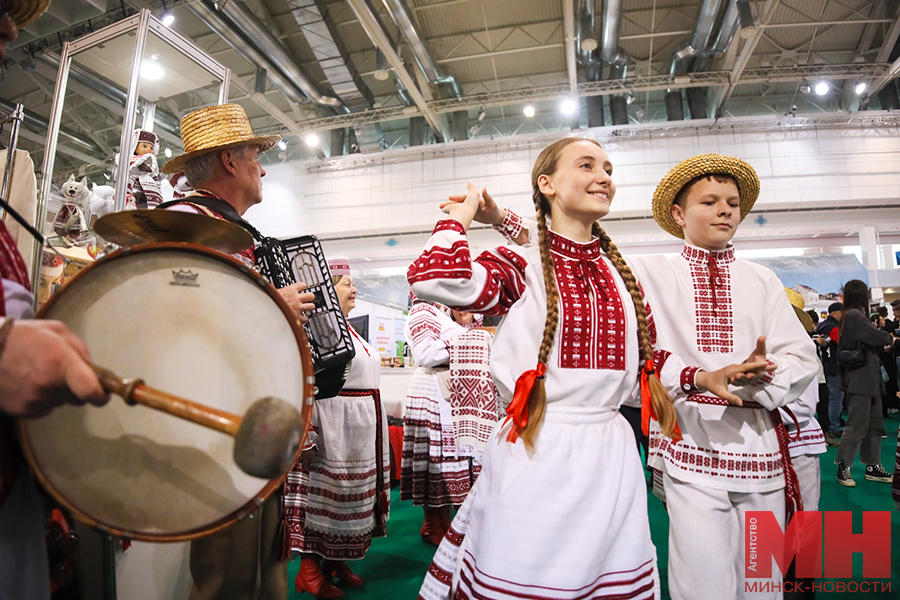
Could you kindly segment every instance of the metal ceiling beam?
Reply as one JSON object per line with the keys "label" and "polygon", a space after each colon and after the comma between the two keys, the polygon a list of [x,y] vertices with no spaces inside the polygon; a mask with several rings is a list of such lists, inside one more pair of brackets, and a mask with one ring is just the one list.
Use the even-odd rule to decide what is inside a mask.
{"label": "metal ceiling beam", "polygon": [[[97,166],[106,169],[108,166],[107,161],[102,161],[95,157],[69,147],[66,141],[62,141],[57,144],[56,149],[59,153],[65,154],[85,163]],[[37,144],[43,149],[46,144],[46,135],[35,133],[27,129],[21,128],[19,134],[22,138]]]}
{"label": "metal ceiling beam", "polygon": [[778,6],[780,0],[767,0],[765,5],[759,18],[759,24],[755,35],[746,41],[743,48],[731,73],[729,86],[714,111],[714,114],[718,116],[722,114],[723,109],[738,82],[742,82],[742,75],[748,63],[751,56],[762,37]]}
{"label": "metal ceiling beam", "polygon": [[[592,82],[582,82],[578,84],[578,96],[589,96],[644,92],[710,86],[732,86],[729,71],[706,71],[675,76],[667,75],[643,76],[639,74],[623,79]],[[823,65],[745,69],[737,85],[801,81],[820,77],[836,80],[870,77],[878,78],[888,76],[892,64],[852,63],[840,65]],[[570,88],[567,84],[478,94],[455,99],[434,100],[426,103],[431,115],[463,110],[469,110],[559,98],[570,95]],[[393,106],[356,113],[303,121],[296,123],[305,133],[403,119],[422,115],[411,107]],[[270,128],[263,130],[265,134],[278,133],[279,129]]]}
{"label": "metal ceiling beam", "polygon": [[[380,25],[368,4],[363,0],[347,0],[347,2],[375,46],[380,49],[397,76],[406,88],[415,105],[418,109],[418,113],[409,107],[402,107],[400,111],[406,111],[407,116],[424,116],[433,130],[442,134],[446,139],[450,138],[449,131],[445,131],[436,115],[430,109],[427,101],[406,69],[401,58],[391,43],[387,35]],[[328,127],[332,129],[337,127]],[[311,131],[315,129],[307,129]]]}
{"label": "metal ceiling beam", "polygon": [[574,5],[573,0],[562,0],[564,19],[564,29],[566,52],[566,67],[571,95],[577,94],[578,88],[576,65],[576,52],[575,47],[576,39],[575,34],[574,11]]}
{"label": "metal ceiling beam", "polygon": [[[886,62],[894,48],[900,35],[900,9],[899,7],[891,26],[885,35],[883,43],[876,58],[876,62]],[[867,93],[870,97],[875,95],[879,91],[891,80],[887,78],[880,81],[867,81],[868,87]]]}

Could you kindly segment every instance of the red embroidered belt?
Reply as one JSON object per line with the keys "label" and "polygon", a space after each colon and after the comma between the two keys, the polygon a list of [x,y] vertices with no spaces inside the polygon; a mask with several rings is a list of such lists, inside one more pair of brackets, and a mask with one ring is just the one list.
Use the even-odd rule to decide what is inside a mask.
{"label": "red embroidered belt", "polygon": [[[785,482],[785,496],[786,524],[790,522],[795,512],[804,510],[799,488],[799,483],[792,463],[788,446],[789,442],[789,436],[777,409],[773,410],[767,409],[759,403],[754,401],[743,401],[742,406],[735,406],[722,398],[700,394],[694,394],[687,397],[686,401],[702,404],[725,406],[732,406],[738,408],[767,410],[777,436],[780,451],[783,459]],[[794,414],[787,407],[782,407],[790,416],[797,426],[799,436],[799,424]]]}

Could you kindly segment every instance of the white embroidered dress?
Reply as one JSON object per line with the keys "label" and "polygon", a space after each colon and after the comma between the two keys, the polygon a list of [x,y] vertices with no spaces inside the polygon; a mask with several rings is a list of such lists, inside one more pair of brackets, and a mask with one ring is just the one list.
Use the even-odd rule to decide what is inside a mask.
{"label": "white embroidered dress", "polygon": [[319,451],[316,458],[309,466],[298,463],[288,475],[285,510],[290,530],[290,546],[293,551],[317,553],[330,560],[363,559],[373,537],[385,536],[385,523],[388,516],[389,465],[390,455],[386,415],[381,404],[378,389],[380,381],[381,361],[378,352],[351,329],[355,353],[346,383],[337,397],[315,400],[312,422]]}
{"label": "white embroidered dress", "polygon": [[[496,428],[486,447],[481,475],[441,544],[420,591],[420,598],[541,599],[659,598],[655,551],[649,534],[646,487],[631,428],[617,410],[636,390],[639,368],[637,326],[630,294],[596,240],[583,245],[549,232],[560,296],[560,321],[546,371],[547,409],[533,455],[529,456],[521,439],[512,444],[505,440],[510,425]],[[463,228],[456,221],[439,221],[421,257],[409,268],[408,277],[415,295],[461,309],[490,314],[508,314],[497,331],[491,354],[491,368],[502,403],[511,401],[516,381],[523,372],[535,368],[546,315],[546,294],[538,248],[500,247],[471,260]]]}
{"label": "white embroidered dress", "polygon": [[405,336],[418,366],[410,381],[404,423],[404,440],[401,467],[401,500],[412,500],[414,505],[434,507],[462,504],[470,490],[473,478],[467,457],[458,453],[451,406],[442,393],[438,372],[444,371],[443,375],[449,378],[450,348],[452,339],[466,333],[467,329],[436,307],[420,301],[410,311],[405,328]]}

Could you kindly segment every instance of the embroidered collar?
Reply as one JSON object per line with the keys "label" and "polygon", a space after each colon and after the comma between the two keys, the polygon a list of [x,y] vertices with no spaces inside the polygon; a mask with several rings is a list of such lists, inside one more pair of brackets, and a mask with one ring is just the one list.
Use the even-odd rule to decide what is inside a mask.
{"label": "embroidered collar", "polygon": [[576,260],[595,260],[603,255],[599,239],[594,239],[590,242],[585,243],[577,242],[558,234],[548,230],[547,235],[550,250],[563,256],[564,257]]}
{"label": "embroidered collar", "polygon": [[710,258],[713,258],[715,263],[719,264],[735,262],[734,247],[729,245],[726,249],[717,251],[710,251],[685,243],[682,252],[682,257],[690,264],[706,266],[710,264]]}

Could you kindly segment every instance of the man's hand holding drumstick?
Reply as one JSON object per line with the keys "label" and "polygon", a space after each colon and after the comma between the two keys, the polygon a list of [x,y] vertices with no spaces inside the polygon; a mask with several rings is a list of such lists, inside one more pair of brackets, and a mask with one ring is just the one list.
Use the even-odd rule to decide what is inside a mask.
{"label": "man's hand holding drumstick", "polygon": [[0,328],[4,332],[0,337],[0,411],[14,417],[40,417],[48,414],[57,407],[66,403],[80,405],[87,403],[102,405],[109,401],[109,396],[103,389],[89,364],[90,355],[85,344],[62,323],[58,321],[25,320],[15,321],[7,319]]}

